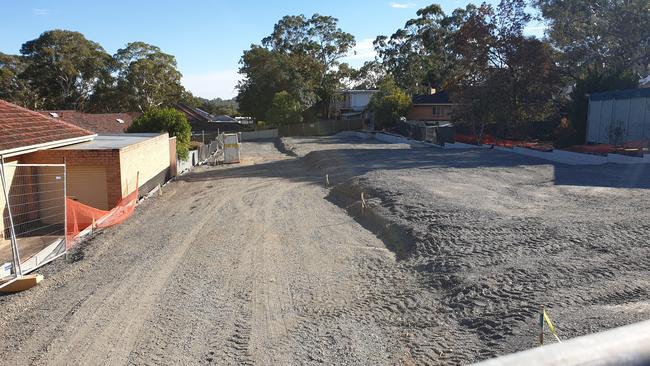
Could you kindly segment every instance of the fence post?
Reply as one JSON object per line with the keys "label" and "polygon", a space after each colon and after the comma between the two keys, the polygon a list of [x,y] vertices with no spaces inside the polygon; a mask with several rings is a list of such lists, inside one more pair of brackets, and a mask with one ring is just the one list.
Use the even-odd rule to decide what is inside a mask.
{"label": "fence post", "polygon": [[19,252],[18,251],[15,231],[11,207],[9,200],[9,196],[6,185],[7,185],[5,173],[4,157],[0,156],[0,173],[2,181],[3,191],[4,196],[7,207],[11,237],[11,243],[13,258],[14,273],[19,277],[22,276],[22,272],[20,264]]}
{"label": "fence post", "polygon": [[67,165],[65,157],[64,159],[64,172],[63,176],[64,184],[63,190],[64,192],[63,196],[64,200],[64,240],[65,256],[67,260],[68,253],[68,224],[67,219],[68,221],[67,214]]}

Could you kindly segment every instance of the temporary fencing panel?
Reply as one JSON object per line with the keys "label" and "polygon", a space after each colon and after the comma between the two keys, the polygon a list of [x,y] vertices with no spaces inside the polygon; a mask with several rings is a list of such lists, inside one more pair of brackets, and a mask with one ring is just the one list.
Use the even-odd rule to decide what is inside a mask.
{"label": "temporary fencing panel", "polygon": [[0,173],[2,216],[0,243],[0,262],[1,268],[0,279],[28,273],[65,253],[66,201],[66,169],[64,164],[1,164]]}
{"label": "temporary fencing panel", "polygon": [[0,207],[2,211],[2,221],[0,221],[0,287],[8,285],[13,279],[32,271],[64,254],[73,244],[79,233],[89,227],[105,228],[121,223],[133,213],[138,199],[138,180],[136,176],[136,189],[120,201],[117,206],[108,211],[95,208],[76,201],[76,197],[67,197],[67,175],[65,164],[5,164],[0,162],[0,183],[2,190],[0,197]]}

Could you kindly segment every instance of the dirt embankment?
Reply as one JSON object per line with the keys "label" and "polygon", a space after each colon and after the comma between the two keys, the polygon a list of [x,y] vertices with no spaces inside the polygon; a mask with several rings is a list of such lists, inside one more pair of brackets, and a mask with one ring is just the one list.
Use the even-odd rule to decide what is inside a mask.
{"label": "dirt embankment", "polygon": [[[293,138],[286,142],[298,147],[308,165],[324,174],[334,174],[337,180],[327,198],[344,208],[362,225],[378,235],[397,256],[399,265],[417,275],[428,296],[436,298],[438,323],[422,332],[437,340],[442,338],[448,347],[455,350],[452,361],[466,362],[534,347],[536,340],[536,322],[540,306],[546,306],[564,338],[570,338],[650,318],[650,248],[647,243],[650,200],[644,184],[650,173],[646,168],[611,165],[599,167],[575,167],[549,164],[545,162],[496,151],[468,151],[454,152],[403,147],[397,151],[382,144],[335,137],[335,150],[321,143]],[[361,191],[368,207],[361,208]]]}

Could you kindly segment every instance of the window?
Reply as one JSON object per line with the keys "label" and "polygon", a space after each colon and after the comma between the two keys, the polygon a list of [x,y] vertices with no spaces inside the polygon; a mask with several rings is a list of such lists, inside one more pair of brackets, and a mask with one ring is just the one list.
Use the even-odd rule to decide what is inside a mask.
{"label": "window", "polygon": [[433,116],[444,116],[445,114],[445,107],[443,106],[433,106]]}

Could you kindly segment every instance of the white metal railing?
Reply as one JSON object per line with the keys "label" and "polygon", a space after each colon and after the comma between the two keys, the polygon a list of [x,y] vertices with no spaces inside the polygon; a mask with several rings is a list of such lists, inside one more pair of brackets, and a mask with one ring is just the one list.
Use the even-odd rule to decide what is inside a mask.
{"label": "white metal railing", "polygon": [[616,366],[650,365],[650,320],[598,333],[579,337],[559,343],[543,346],[529,350],[499,357],[476,364],[478,366],[513,366],[517,365],[536,366],[542,366],[559,365],[566,366],[589,365]]}

